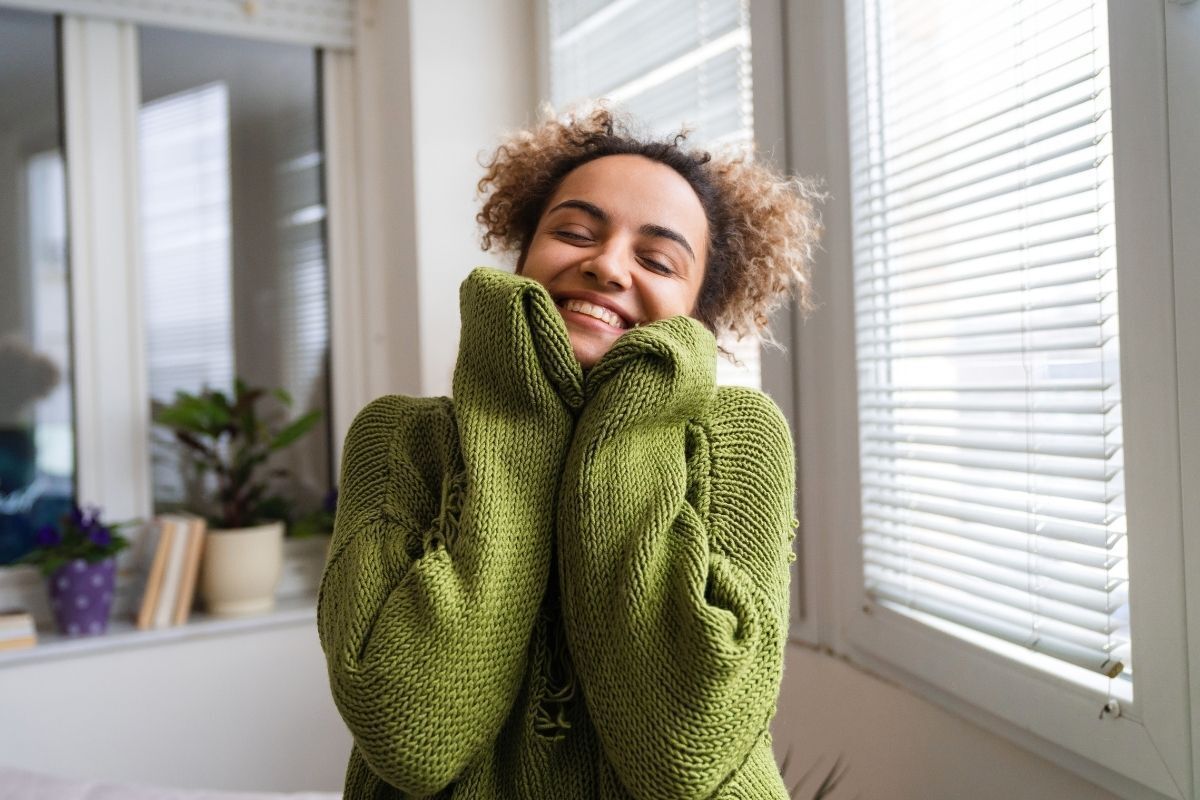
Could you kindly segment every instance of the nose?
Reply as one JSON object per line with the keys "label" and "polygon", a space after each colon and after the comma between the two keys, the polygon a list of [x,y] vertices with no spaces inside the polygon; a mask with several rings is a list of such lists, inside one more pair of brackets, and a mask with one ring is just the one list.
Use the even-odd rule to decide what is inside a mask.
{"label": "nose", "polygon": [[627,290],[631,284],[630,269],[613,247],[606,247],[593,255],[582,263],[581,268],[584,274],[604,285]]}

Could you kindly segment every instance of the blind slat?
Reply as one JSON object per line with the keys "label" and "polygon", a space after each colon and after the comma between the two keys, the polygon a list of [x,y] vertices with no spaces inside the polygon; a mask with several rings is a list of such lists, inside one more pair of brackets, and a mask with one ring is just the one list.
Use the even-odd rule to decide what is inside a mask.
{"label": "blind slat", "polygon": [[[1096,194],[1107,195],[1110,191],[1093,175],[1087,172],[1074,174],[1068,179],[1060,180],[1031,196],[1028,192],[1016,193],[998,198],[989,204],[974,209],[972,213],[965,214],[959,209],[952,209],[933,218],[923,227],[912,224],[895,224],[888,227],[888,245],[893,248],[916,239],[930,238],[937,234],[944,235],[949,231],[972,230],[971,225],[991,223],[997,226],[1008,225],[1012,217],[1025,221],[1030,218],[1047,219],[1051,215],[1042,208],[1071,199],[1085,198],[1099,210],[1107,207],[1096,199]],[[854,241],[857,246],[870,246],[872,237],[858,232]]]}
{"label": "blind slat", "polygon": [[1108,653],[1078,646],[1043,633],[1038,636],[1032,635],[1033,623],[1027,626],[998,619],[990,614],[988,610],[978,611],[964,606],[959,596],[948,602],[934,597],[909,596],[888,586],[875,586],[871,592],[878,598],[890,601],[900,607],[910,607],[998,638],[1051,656],[1064,662],[1111,677],[1119,675],[1124,668],[1122,662]]}
{"label": "blind slat", "polygon": [[[885,348],[869,343],[864,343],[859,356],[860,362],[886,359],[946,357],[951,358],[986,355],[1003,355],[1051,351],[1056,352],[1098,349],[1114,338],[1092,329],[1057,338],[1053,341],[1036,341],[1032,343],[1011,340],[997,343],[970,343],[956,346],[940,347],[931,346],[923,347],[916,345],[906,348],[902,343]],[[869,352],[874,347],[877,352]]]}
{"label": "blind slat", "polygon": [[[1073,252],[1027,265],[1028,269],[1024,271],[1010,267],[996,268],[988,273],[944,280],[941,285],[966,282],[979,278],[1000,278],[1004,280],[936,294],[916,302],[907,302],[899,307],[906,309],[956,301],[993,298],[997,295],[1012,292],[1028,292],[1036,289],[1056,287],[1067,287],[1076,284],[1095,282],[1104,277],[1107,272],[1095,259],[1105,251],[1092,249]],[[893,296],[898,293],[884,290],[872,291],[863,290],[858,294],[857,300],[861,303],[883,296]],[[1054,270],[1034,271],[1043,267],[1061,267]],[[870,313],[871,308],[860,310],[859,314]]]}
{"label": "blind slat", "polygon": [[941,450],[914,451],[911,447],[902,447],[891,444],[865,443],[862,451],[864,456],[920,461],[1019,472],[1029,472],[1054,477],[1107,481],[1117,476],[1122,470],[1114,464],[1040,456],[1030,459],[1021,459],[1011,454],[999,453],[978,453],[969,451]]}
{"label": "blind slat", "polygon": [[906,343],[1006,335],[1011,336],[1022,336],[1034,333],[1043,333],[1090,329],[1116,317],[1112,314],[1098,314],[1090,319],[1078,320],[1070,318],[1039,318],[1034,322],[1027,318],[1008,319],[1003,322],[990,322],[985,324],[961,325],[958,330],[940,330],[932,332],[909,334],[895,333],[897,329],[911,328],[911,324],[897,323],[890,326],[891,332],[884,330],[865,332],[857,338],[860,346]]}
{"label": "blind slat", "polygon": [[1071,638],[1081,644],[1102,648],[1119,626],[1110,622],[1110,617],[1124,605],[1124,593],[1061,583],[1040,574],[1035,582],[1030,580],[1026,563],[1015,569],[941,551],[901,540],[864,536],[865,557],[870,563],[906,574],[910,572],[933,582],[976,593],[993,601],[1019,608],[1035,608],[1047,617],[1084,629]]}
{"label": "blind slat", "polygon": [[968,499],[962,496],[960,484],[953,480],[924,478],[900,472],[885,475],[864,469],[862,481],[866,496],[873,501],[881,499],[892,505],[906,506],[905,498],[927,496],[950,502],[959,502],[969,506],[981,506],[1024,512],[1037,519],[1055,519],[1078,522],[1095,526],[1115,525],[1124,515],[1124,507],[1119,498],[1111,502],[1093,503],[1037,494],[1027,490],[976,486],[973,494]]}
{"label": "blind slat", "polygon": [[912,495],[900,496],[888,496],[881,492],[867,490],[864,494],[864,508],[878,508],[887,507],[902,510],[912,510],[935,515],[962,522],[977,523],[1100,548],[1110,546],[1114,531],[1106,527],[1053,519],[1043,519],[1028,513],[978,506],[958,501]]}
{"label": "blind slat", "polygon": [[864,457],[861,462],[864,479],[873,475],[904,479],[920,477],[949,480],[985,489],[989,488],[1028,491],[1032,503],[1038,502],[1043,495],[1052,495],[1058,499],[1102,503],[1123,503],[1123,494],[1108,481],[1096,481],[1039,475],[1023,471],[1019,473],[982,467],[967,467],[928,462],[914,462],[905,460]]}
{"label": "blind slat", "polygon": [[[1011,53],[998,65],[995,47],[1003,48],[1005,40],[978,22],[964,33],[956,36],[954,48],[926,48],[915,51],[916,58],[907,61],[901,56],[892,63],[888,76],[895,88],[885,96],[890,105],[909,111],[914,117],[940,107],[919,92],[930,84],[919,79],[945,68],[945,62],[952,60],[956,69],[956,78],[961,81],[969,81],[976,87],[998,84],[1011,86],[1011,81],[1005,81],[1013,69],[1023,69],[1029,77],[1028,82],[1034,86],[1046,84],[1046,70],[1038,68],[1036,58],[1046,59],[1059,48],[1086,46],[1088,29],[1086,21],[1081,25],[1079,5],[1072,12],[1070,3],[1063,2],[1055,6],[1034,7],[1020,22],[1026,25],[1036,25],[1043,36],[1059,32],[1059,36],[1033,58],[1025,57],[1014,59]],[[941,106],[946,109],[946,117],[962,119],[964,112],[994,97],[976,89],[968,96],[955,95],[944,100]],[[892,121],[902,130],[907,119],[899,117]],[[972,41],[972,31],[983,39],[983,47]],[[1062,31],[1058,26],[1075,24],[1075,30]],[[930,69],[913,69],[913,64],[927,64]],[[1064,16],[1053,17],[1054,10],[1067,12]],[[983,68],[983,74],[977,69],[971,69],[977,65]],[[864,75],[866,81],[871,82],[871,75]]]}
{"label": "blind slat", "polygon": [[[1092,134],[1077,138],[1050,150],[1023,164],[1015,171],[1011,165],[1006,164],[979,174],[974,174],[947,185],[938,185],[910,196],[893,197],[900,192],[888,192],[876,195],[866,191],[855,201],[855,207],[868,219],[884,216],[901,206],[911,208],[951,195],[955,192],[988,184],[988,181],[997,181],[996,189],[1006,191],[1016,191],[1035,180],[1028,177],[1032,172],[1035,176],[1043,175],[1052,180],[1063,169],[1073,168],[1077,162],[1062,164],[1059,160],[1085,152],[1089,161],[1094,161],[1099,143]],[[927,183],[921,182],[920,186],[925,187]],[[970,202],[966,197],[961,202]]]}
{"label": "blind slat", "polygon": [[[899,594],[957,603],[968,609],[985,612],[993,618],[1017,625],[1027,625],[1027,632],[1049,637],[1094,652],[1104,652],[1121,642],[1116,624],[1108,624],[1109,615],[1079,615],[1105,618],[1100,628],[1092,628],[1086,624],[1075,624],[1045,612],[1043,606],[1049,606],[1056,612],[1060,606],[1045,598],[1019,597],[1022,593],[1013,591],[946,570],[921,565],[919,572],[946,578],[952,583],[943,583],[924,574],[904,573],[885,564],[873,562],[867,565],[868,573],[880,588],[890,586]],[[898,566],[903,559],[896,559],[892,563]]]}
{"label": "blind slat", "polygon": [[[980,121],[974,121],[931,139],[925,140],[911,150],[891,153],[891,159],[894,165],[883,179],[892,180],[909,173],[941,162],[954,163],[954,156],[971,148],[979,147],[989,142],[1002,141],[1022,132],[1024,128],[1046,122],[1069,111],[1076,111],[1077,115],[1072,121],[1038,133],[1031,141],[1040,141],[1096,122],[1095,112],[1089,109],[1081,111],[1080,106],[1084,105],[1079,97],[1069,95],[1063,99],[1055,96],[1079,86],[1088,86],[1094,77],[1094,73],[1083,72],[1073,76],[1059,86],[1043,93],[1043,99],[1055,98],[1055,102],[1030,115],[1024,103],[1018,103],[999,113],[992,114],[984,123],[1010,116],[1014,118],[997,128],[986,128],[979,132]],[[859,185],[876,182],[869,173],[861,173],[855,177]],[[905,159],[910,158],[926,149],[934,151],[906,164]],[[1072,55],[1072,60],[1081,60],[1093,54]],[[1019,141],[1003,147],[1021,146]],[[970,138],[961,139],[966,133],[974,133]],[[936,145],[948,145],[942,149],[934,149]],[[1090,93],[1084,96],[1089,100],[1093,99]]]}
{"label": "blind slat", "polygon": [[[865,271],[879,262],[887,264],[888,287],[895,291],[940,285],[945,279],[941,274],[925,280],[909,280],[912,274],[954,267],[955,276],[969,274],[998,274],[994,257],[1007,256],[1000,270],[1020,270],[1026,259],[1037,260],[1042,256],[1039,249],[1043,248],[1057,257],[1059,252],[1050,248],[1056,245],[1098,236],[1104,226],[1092,215],[1068,225],[1050,225],[1043,231],[1036,231],[1033,225],[1027,224],[1020,230],[1020,235],[1013,235],[1004,240],[993,237],[978,237],[974,240],[979,249],[973,252],[953,252],[946,244],[927,248],[922,252],[938,254],[934,259],[907,261],[910,256],[897,254],[862,259],[861,263]],[[884,275],[867,273],[859,281],[879,280]],[[964,266],[973,262],[983,262],[973,269]],[[1094,254],[1097,248],[1093,243],[1089,252]]]}
{"label": "blind slat", "polygon": [[[914,543],[944,553],[962,556],[1019,570],[1027,581],[1029,576],[1023,571],[1035,557],[1038,567],[1037,574],[1064,583],[1087,588],[1104,596],[1126,583],[1124,576],[1114,576],[1111,570],[1083,565],[1076,562],[1053,558],[1041,552],[1031,554],[1023,549],[1011,549],[950,535],[908,527],[894,526],[890,531],[882,525],[869,525],[864,527],[864,541],[891,542],[897,547]],[[1100,605],[1094,610],[1100,610],[1112,604],[1106,600],[1104,605]],[[1127,598],[1127,592],[1116,598],[1122,602]]]}
{"label": "blind slat", "polygon": [[1101,414],[1085,411],[1081,420],[1072,414],[1059,424],[1043,423],[1044,415],[1040,414],[1031,422],[1029,413],[1011,412],[1008,420],[997,420],[994,413],[980,414],[973,410],[966,413],[957,407],[949,409],[958,412],[953,417],[939,413],[942,409],[917,405],[906,405],[901,402],[889,407],[890,413],[874,413],[879,406],[859,406],[870,410],[860,414],[860,424],[876,427],[926,427],[1013,433],[1032,436],[1070,435],[1100,437],[1112,437],[1113,441],[1120,441],[1119,428],[1114,425],[1106,424]]}
{"label": "blind slat", "polygon": [[[855,209],[861,213],[861,218],[856,218],[855,239],[877,235],[895,226],[909,225],[915,222],[938,218],[946,214],[1009,195],[1019,195],[1024,192],[1084,173],[1094,173],[1096,166],[1097,154],[1085,151],[1081,157],[1077,157],[1067,163],[1039,172],[1032,176],[1025,174],[1014,175],[1007,181],[982,187],[976,192],[935,205],[914,210],[906,205],[906,213],[898,213],[896,209],[872,209],[871,213],[861,212],[861,204]],[[879,217],[886,217],[882,222]]]}
{"label": "blind slat", "polygon": [[965,433],[949,433],[873,430],[869,436],[873,440],[920,445],[991,451],[1006,451],[1099,460],[1107,460],[1113,456],[1115,447],[1093,437],[1038,436],[1016,437],[1004,434],[988,435]]}
{"label": "blind slat", "polygon": [[903,309],[897,309],[880,320],[871,320],[877,313],[856,315],[856,332],[863,333],[896,325],[910,325],[982,318],[1024,312],[1035,312],[1056,309],[1072,310],[1083,305],[1104,305],[1110,294],[1104,291],[1098,291],[1092,281],[1085,281],[1065,289],[1061,288],[1052,293],[1043,293],[1044,297],[1025,291],[1019,296],[999,302],[994,301],[972,307],[968,310],[946,310],[921,314],[903,313]]}
{"label": "blind slat", "polygon": [[1121,562],[1108,548],[1099,548],[1060,540],[1043,538],[1021,531],[975,523],[964,523],[936,515],[913,510],[900,510],[884,507],[871,507],[864,510],[864,519],[869,527],[873,524],[892,524],[907,530],[923,530],[951,535],[971,541],[1017,550],[1032,552],[1094,568],[1109,570],[1116,568]]}

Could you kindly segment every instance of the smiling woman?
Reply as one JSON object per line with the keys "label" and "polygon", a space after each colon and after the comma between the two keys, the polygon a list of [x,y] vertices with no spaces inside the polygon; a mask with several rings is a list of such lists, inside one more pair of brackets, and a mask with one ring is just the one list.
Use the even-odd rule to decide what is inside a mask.
{"label": "smiling woman", "polygon": [[381,397],[359,412],[346,438],[337,518],[318,601],[318,624],[335,702],[354,738],[346,782],[346,799],[414,796],[476,800],[507,798],[787,798],[768,733],[780,688],[787,631],[795,475],[791,432],[776,404],[756,389],[716,385],[716,330],[753,331],[787,292],[806,306],[808,258],[818,229],[807,184],[774,175],[745,156],[718,159],[682,148],[683,137],[657,143],[628,136],[604,109],[584,117],[548,121],[501,144],[482,182],[484,240],[518,252],[517,274],[480,267],[460,287],[462,330],[451,398]]}

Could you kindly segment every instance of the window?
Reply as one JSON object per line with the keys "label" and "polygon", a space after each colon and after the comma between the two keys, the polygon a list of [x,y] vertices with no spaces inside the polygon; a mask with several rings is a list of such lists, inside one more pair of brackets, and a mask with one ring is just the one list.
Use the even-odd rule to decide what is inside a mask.
{"label": "window", "polygon": [[[548,96],[558,110],[576,102],[604,98],[646,126],[652,135],[665,137],[686,126],[692,146],[704,148],[751,146],[754,134],[750,57],[749,0],[650,0],[644,3],[627,0],[547,0],[549,69]],[[760,342],[751,336],[741,341],[723,339],[720,345],[733,354],[741,366],[718,357],[718,383],[760,386]]]}
{"label": "window", "polygon": [[58,36],[54,16],[0,9],[0,53],[4,53],[0,75],[0,183],[0,316],[0,564],[9,564],[32,548],[37,527],[55,520],[73,502],[75,491],[74,434],[66,229],[65,177],[61,146],[62,130],[59,112]]}
{"label": "window", "polygon": [[[866,0],[850,22],[852,163],[864,585],[869,599],[967,637],[1017,645],[1047,658],[1028,657],[1029,664],[1096,685],[1125,700],[1132,696],[1125,530],[1122,429],[1106,9],[1092,0],[980,5]],[[1119,679],[1107,687],[1091,674]]]}
{"label": "window", "polygon": [[[359,121],[353,107],[353,7],[348,0],[315,0],[299,10],[274,4],[236,9],[117,1],[72,4],[58,16],[0,8],[0,167],[8,178],[0,192],[0,351],[5,377],[16,374],[6,360],[15,358],[26,367],[26,382],[1,381],[0,402],[13,401],[13,413],[0,420],[0,566],[28,551],[38,525],[56,520],[73,500],[101,506],[108,520],[145,519],[180,496],[179,478],[154,450],[149,398],[197,386],[197,375],[176,368],[203,362],[262,386],[287,388],[298,412],[313,407],[326,412],[322,424],[271,465],[290,468],[294,480],[270,488],[295,501],[297,515],[323,502],[332,481],[332,434],[360,405],[362,374],[356,363],[343,364],[338,409],[330,403],[331,273],[326,247],[324,102],[351,110],[330,126],[343,143],[353,142]],[[23,568],[0,573],[0,602],[30,608],[46,623],[50,614],[35,570]],[[141,574],[136,545],[118,556],[117,618],[137,605]],[[333,149],[332,179],[348,207],[356,170],[349,144]],[[357,330],[347,329],[341,353],[361,348]],[[218,138],[225,158],[222,175],[211,175]],[[321,70],[326,52],[333,65],[330,94]],[[226,319],[226,338],[213,335],[213,318]],[[204,330],[181,331],[198,312]],[[342,242],[353,228],[349,214],[339,229]],[[227,195],[208,206],[223,182]],[[336,261],[352,263],[344,247]]]}
{"label": "window", "polygon": [[[139,115],[141,230],[148,383],[151,399],[170,402],[177,390],[197,392],[206,386],[231,393],[235,376],[269,390],[282,386],[295,400],[294,414],[316,408],[324,412],[320,427],[271,462],[289,468],[296,483],[282,490],[304,512],[317,507],[331,487],[328,349],[329,313],[318,103],[319,66],[316,51],[304,46],[260,42],[144,26],[139,35],[142,99]],[[174,444],[157,430],[153,473],[155,506],[168,506],[185,501],[188,488]]]}
{"label": "window", "polygon": [[[1189,98],[1196,71],[1177,70],[1170,85],[1161,49],[1170,3],[1151,14],[1123,3],[910,3],[903,0],[846,0],[788,17],[790,137],[797,171],[828,176],[827,237],[813,280],[823,305],[804,326],[800,341],[802,526],[820,533],[811,551],[817,583],[815,640],[932,702],[1123,796],[1192,797],[1188,655],[1199,634],[1186,615],[1184,498],[1189,474],[1180,464],[1195,431],[1180,422],[1191,398],[1180,381],[1189,361],[1179,322],[1197,300],[1172,259],[1173,167],[1194,164],[1194,137],[1166,135],[1180,105],[1165,103],[1167,85]],[[999,118],[980,120],[977,107],[995,101],[997,80],[1017,69],[1013,108],[1024,131],[1010,149],[984,136],[1004,128]],[[1030,648],[1000,636],[1033,625],[1087,639],[1096,662]],[[929,586],[946,581],[993,601],[1020,603],[1051,620],[1024,618],[1007,631],[989,630],[1007,612],[993,604],[972,617],[961,594]],[[1096,39],[1078,55],[1092,70],[1039,89],[1036,77],[1085,36]],[[972,191],[1005,187],[1004,175],[1030,180],[1016,193],[1022,216],[1004,215],[1002,191],[972,199]],[[1017,342],[1029,365],[1018,379],[997,370],[995,359]],[[980,541],[1014,524],[1014,511],[1057,527]],[[1006,298],[1003,235],[1019,237],[1007,258],[1027,275]],[[1070,152],[1093,186],[1067,206]],[[1085,593],[1069,581],[1088,573],[1113,579]],[[1075,629],[1066,615],[1080,598],[1095,605]],[[1071,240],[1090,264],[1070,272]],[[1052,551],[1101,560],[1087,570]],[[1058,288],[1035,282],[1055,269],[1065,270]],[[1067,445],[1090,427],[1093,444],[1071,450]],[[1006,340],[1004,321],[1023,318],[1018,336]],[[1019,297],[1020,316],[991,304]],[[937,106],[958,118],[940,129]],[[971,373],[976,360],[994,367],[985,377]],[[1065,539],[1088,530],[1092,545]],[[912,77],[942,60],[921,84]],[[1071,463],[1080,474],[1051,475]],[[1022,540],[1031,550],[996,547]],[[1072,99],[1066,83],[1088,88]],[[1096,335],[1075,339],[1074,325]],[[1054,180],[1063,197],[1047,195]]]}

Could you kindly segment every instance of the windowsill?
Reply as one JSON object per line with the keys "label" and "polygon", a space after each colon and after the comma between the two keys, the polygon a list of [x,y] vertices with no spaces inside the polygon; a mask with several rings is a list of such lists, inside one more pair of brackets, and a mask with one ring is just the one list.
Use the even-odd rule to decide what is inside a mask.
{"label": "windowsill", "polygon": [[110,620],[107,632],[102,635],[70,638],[56,632],[39,633],[37,645],[28,649],[0,652],[0,668],[120,651],[141,647],[149,647],[291,626],[314,623],[316,616],[315,596],[304,595],[277,600],[274,611],[258,615],[233,618],[217,618],[199,611],[193,612],[186,624],[157,630],[138,630],[133,622],[128,620]]}

